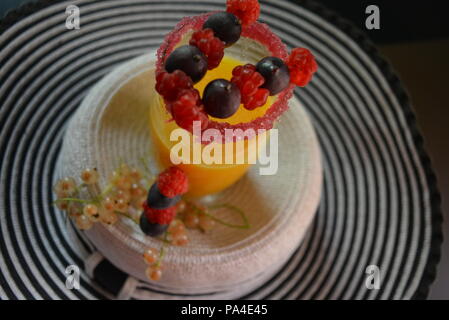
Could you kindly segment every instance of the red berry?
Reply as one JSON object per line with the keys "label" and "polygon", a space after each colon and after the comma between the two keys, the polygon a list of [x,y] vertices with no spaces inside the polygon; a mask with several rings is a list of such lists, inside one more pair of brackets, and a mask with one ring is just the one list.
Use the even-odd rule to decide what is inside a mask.
{"label": "red berry", "polygon": [[266,102],[270,93],[268,89],[260,88],[259,88],[255,94],[246,98],[245,96],[241,103],[243,103],[245,108],[249,110],[253,110],[257,108],[258,107],[263,106]]}
{"label": "red berry", "polygon": [[167,225],[171,223],[171,222],[174,218],[176,214],[176,210],[174,206],[164,209],[154,209],[149,207],[146,202],[145,202],[143,206],[145,216],[150,223],[154,224]]}
{"label": "red berry", "polygon": [[299,86],[304,86],[311,80],[312,76],[317,70],[318,66],[313,55],[308,49],[302,48],[296,48],[292,50],[292,51],[288,59],[287,64],[289,68],[290,74],[290,81],[295,84]]}
{"label": "red berry", "polygon": [[167,101],[173,101],[177,99],[180,91],[184,89],[189,89],[193,87],[193,83],[191,79],[184,72],[180,70],[176,70],[171,73],[165,71],[159,72],[156,76],[156,91]]}
{"label": "red berry", "polygon": [[227,12],[231,13],[239,18],[243,26],[247,26],[251,24],[257,20],[260,14],[260,5],[258,0],[227,0]]}
{"label": "red berry", "polygon": [[167,169],[163,172],[159,174],[157,181],[157,186],[161,194],[167,197],[172,198],[178,195],[185,194],[188,190],[189,185],[188,183],[188,179],[185,173],[179,167],[172,166]]}
{"label": "red berry", "polygon": [[264,77],[260,73],[256,71],[256,67],[251,64],[247,64],[243,66],[239,66],[235,67],[232,73],[233,75],[231,82],[235,84],[239,87],[241,95],[241,101],[246,109],[251,110],[256,108],[265,104],[269,94],[268,90],[258,88],[265,82]]}
{"label": "red berry", "polygon": [[207,29],[200,30],[193,33],[189,44],[196,47],[207,57],[208,65],[209,70],[216,68],[220,63],[224,55],[224,44],[219,38],[215,37],[212,29],[206,28]]}
{"label": "red berry", "polygon": [[193,132],[193,127],[194,121],[201,121],[201,129],[203,130],[207,127],[208,123],[208,117],[204,110],[200,97],[198,90],[194,89],[185,89],[179,93],[177,100],[169,104],[170,109],[174,119],[178,126],[190,132]]}

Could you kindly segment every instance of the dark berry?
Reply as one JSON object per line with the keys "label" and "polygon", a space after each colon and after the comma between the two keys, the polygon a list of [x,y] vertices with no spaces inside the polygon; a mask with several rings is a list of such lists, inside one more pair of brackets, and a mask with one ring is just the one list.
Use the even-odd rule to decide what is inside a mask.
{"label": "dark berry", "polygon": [[286,64],[280,58],[274,57],[266,57],[257,63],[256,70],[264,77],[265,81],[261,87],[269,90],[271,95],[275,95],[279,93],[288,87],[290,81],[289,70]]}
{"label": "dark berry", "polygon": [[171,198],[167,197],[160,193],[159,189],[158,188],[157,183],[154,183],[148,192],[147,201],[148,206],[155,209],[165,209],[169,207],[174,206],[180,200],[181,196],[179,195],[175,196]]}
{"label": "dark berry", "polygon": [[208,114],[214,117],[222,119],[227,118],[231,116],[238,110],[240,103],[241,97],[239,89],[235,84],[228,81],[224,79],[218,79],[209,83],[204,90],[203,99],[204,108]]}
{"label": "dark berry", "polygon": [[219,12],[210,16],[206,21],[203,26],[204,29],[209,28],[213,30],[215,36],[225,43],[226,46],[230,46],[239,40],[241,34],[242,28],[241,24],[238,18],[234,14],[227,12]]}
{"label": "dark berry", "polygon": [[161,225],[161,224],[149,222],[145,214],[143,213],[140,218],[140,227],[143,232],[144,233],[149,236],[155,237],[163,234],[168,228],[168,224]]}
{"label": "dark berry", "polygon": [[194,83],[195,83],[201,80],[207,71],[207,60],[203,53],[195,46],[188,45],[184,45],[176,49],[170,54],[165,63],[165,67],[166,71],[170,73],[176,70],[181,70],[191,78]]}

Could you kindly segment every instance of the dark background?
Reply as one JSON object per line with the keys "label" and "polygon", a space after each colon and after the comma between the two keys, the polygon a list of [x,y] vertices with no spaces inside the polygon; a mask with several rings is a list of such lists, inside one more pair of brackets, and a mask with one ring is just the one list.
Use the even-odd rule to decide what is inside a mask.
{"label": "dark background", "polygon": [[[430,294],[430,299],[449,299],[449,238],[449,226],[448,222],[449,196],[449,92],[449,0],[408,1],[404,0],[315,0],[330,8],[365,32],[378,46],[381,52],[391,63],[398,73],[409,93],[417,116],[417,120],[425,139],[427,149],[432,159],[434,168],[437,174],[440,189],[443,199],[443,211],[445,215],[444,230],[446,239],[442,249],[442,259],[437,277]],[[380,30],[366,30],[365,25],[366,14],[365,10],[368,5],[377,5],[380,10]],[[29,0],[0,0],[0,18],[9,10],[13,9],[24,3],[33,2]],[[300,0],[289,0],[300,3]]]}
{"label": "dark background", "polygon": [[365,29],[372,40],[378,44],[385,44],[412,41],[428,40],[449,37],[449,0],[408,1],[402,0],[373,0],[369,1],[363,0],[316,0],[334,10],[360,28],[364,28],[366,19],[365,8],[369,5],[377,5],[380,10],[380,14],[381,26],[380,30],[369,31]]}
{"label": "dark background", "polygon": [[[368,32],[371,39],[378,44],[386,44],[411,41],[416,41],[443,38],[449,38],[449,0],[429,0],[425,1],[393,0],[315,0],[338,13],[360,28],[364,28],[366,19],[365,8],[370,4],[376,5],[380,8],[381,16],[381,29]],[[0,0],[0,17],[7,13],[8,11],[26,3],[35,2],[30,0]],[[289,0],[293,2],[301,3],[301,0]]]}

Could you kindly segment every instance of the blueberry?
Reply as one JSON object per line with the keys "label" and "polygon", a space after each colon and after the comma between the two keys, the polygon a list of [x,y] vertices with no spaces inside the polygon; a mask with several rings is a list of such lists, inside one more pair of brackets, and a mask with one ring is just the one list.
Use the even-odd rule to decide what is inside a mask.
{"label": "blueberry", "polygon": [[201,80],[207,71],[207,59],[203,54],[197,47],[189,45],[185,45],[176,49],[170,54],[165,63],[165,67],[166,71],[170,73],[176,70],[181,70],[189,76],[192,80],[195,83]]}
{"label": "blueberry", "polygon": [[275,95],[279,93],[289,86],[290,79],[289,70],[287,66],[280,58],[274,57],[266,57],[257,63],[256,70],[264,77],[265,81],[261,87],[269,90],[271,95]]}
{"label": "blueberry", "polygon": [[208,114],[214,117],[222,119],[227,118],[231,116],[238,110],[240,103],[241,96],[239,88],[235,84],[228,81],[224,79],[218,79],[209,83],[206,87],[203,94],[203,102],[205,110]]}
{"label": "blueberry", "polygon": [[209,28],[214,31],[214,35],[224,42],[226,46],[230,46],[239,40],[241,33],[242,27],[240,22],[238,18],[234,14],[226,12],[219,12],[210,16],[203,25],[203,29]]}
{"label": "blueberry", "polygon": [[174,206],[181,198],[180,194],[172,198],[169,198],[161,194],[157,186],[157,183],[154,183],[150,189],[148,193],[147,200],[147,204],[150,208],[157,209],[165,209],[169,207]]}
{"label": "blueberry", "polygon": [[168,226],[168,224],[163,225],[149,222],[147,218],[144,213],[142,213],[140,219],[140,225],[141,229],[146,235],[154,237],[158,236],[162,234],[167,230]]}

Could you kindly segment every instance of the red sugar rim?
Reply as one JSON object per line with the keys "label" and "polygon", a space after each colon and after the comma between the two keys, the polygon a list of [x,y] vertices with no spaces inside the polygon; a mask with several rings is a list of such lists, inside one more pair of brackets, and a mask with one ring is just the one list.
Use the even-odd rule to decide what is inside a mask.
{"label": "red sugar rim", "polygon": [[[260,129],[268,130],[272,128],[274,123],[288,108],[288,101],[292,96],[295,85],[290,83],[289,87],[277,95],[277,99],[268,109],[264,115],[249,122],[236,124],[232,125],[226,122],[217,122],[210,119],[207,127],[203,131],[211,128],[219,130],[223,137],[225,136],[225,129],[239,129],[243,130],[252,129],[256,131]],[[157,51],[156,73],[163,71],[163,67],[165,60],[182,38],[187,32],[200,30],[208,17],[217,12],[211,12],[197,16],[183,18],[165,38],[163,42]],[[243,28],[241,36],[254,40],[261,44],[269,51],[271,55],[280,58],[285,61],[289,55],[286,47],[279,37],[274,34],[266,24],[256,22]]]}

